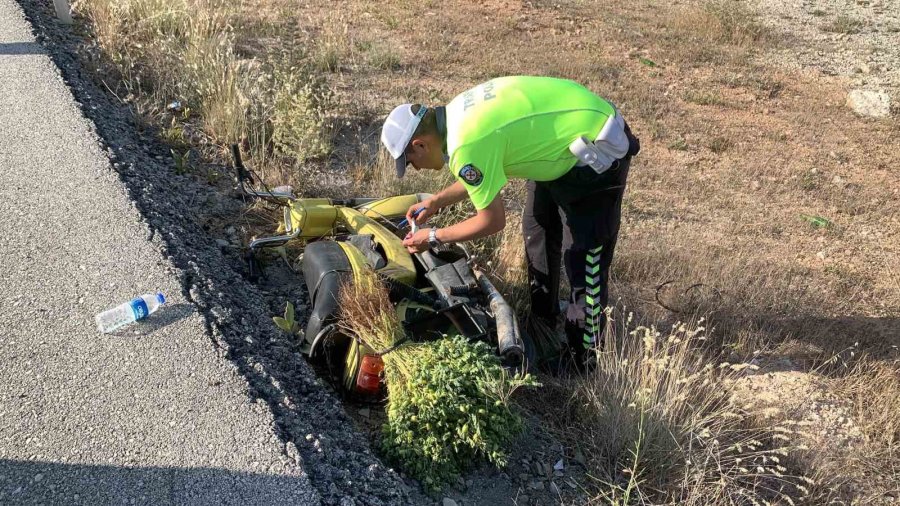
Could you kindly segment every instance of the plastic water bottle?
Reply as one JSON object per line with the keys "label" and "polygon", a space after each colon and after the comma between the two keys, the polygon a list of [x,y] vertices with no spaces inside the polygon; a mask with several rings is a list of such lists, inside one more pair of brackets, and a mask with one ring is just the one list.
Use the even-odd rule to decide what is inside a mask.
{"label": "plastic water bottle", "polygon": [[103,333],[110,333],[123,326],[133,322],[147,317],[158,309],[161,305],[165,303],[165,298],[161,292],[156,294],[145,294],[132,300],[98,314],[95,318],[98,330]]}

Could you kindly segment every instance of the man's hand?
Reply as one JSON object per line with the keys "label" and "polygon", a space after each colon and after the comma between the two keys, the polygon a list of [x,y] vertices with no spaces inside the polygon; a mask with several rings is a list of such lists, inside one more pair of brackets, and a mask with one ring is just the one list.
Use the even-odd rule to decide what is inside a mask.
{"label": "man's hand", "polygon": [[410,253],[416,253],[425,251],[430,249],[429,238],[430,228],[419,229],[414,235],[411,231],[404,239],[403,242],[403,246],[405,246]]}
{"label": "man's hand", "polygon": [[414,222],[418,225],[424,224],[427,220],[437,212],[439,208],[433,197],[422,202],[410,206],[406,214],[407,221],[411,224]]}

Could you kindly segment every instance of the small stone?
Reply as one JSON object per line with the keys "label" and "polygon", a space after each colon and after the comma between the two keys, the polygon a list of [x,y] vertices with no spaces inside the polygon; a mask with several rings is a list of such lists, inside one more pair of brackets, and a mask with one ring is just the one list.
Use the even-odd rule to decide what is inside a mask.
{"label": "small stone", "polygon": [[230,226],[225,230],[226,234],[233,235],[236,233],[236,229],[234,226]]}
{"label": "small stone", "polygon": [[889,95],[885,92],[880,90],[875,91],[871,90],[852,90],[848,95],[846,103],[848,107],[858,114],[865,117],[880,118],[889,116],[891,103]]}
{"label": "small stone", "polygon": [[759,181],[755,181],[755,180],[751,182],[751,189],[755,190],[759,190],[759,189],[761,185]]}
{"label": "small stone", "polygon": [[44,477],[42,473],[39,473],[34,476],[34,480],[35,482],[39,482],[43,480],[43,476]]}
{"label": "small stone", "polygon": [[518,496],[517,501],[516,499],[517,504],[527,504],[530,499],[529,495],[522,494]]}
{"label": "small stone", "polygon": [[533,481],[529,482],[528,487],[533,490],[540,491],[544,490],[545,486],[543,482],[536,480],[531,480]]}
{"label": "small stone", "polygon": [[360,415],[366,418],[369,418],[370,416],[370,409],[368,408],[362,408],[358,411]]}
{"label": "small stone", "polygon": [[442,501],[442,506],[457,506],[457,505],[456,501],[448,497],[444,497]]}
{"label": "small stone", "polygon": [[224,239],[215,239],[216,244],[220,247],[224,248],[230,246],[230,242]]}
{"label": "small stone", "polygon": [[839,176],[837,175],[833,177],[832,183],[836,184],[840,184],[843,183],[843,179]]}
{"label": "small stone", "polygon": [[825,253],[824,251],[820,251],[816,253],[816,257],[819,259],[824,261],[826,257]]}
{"label": "small stone", "polygon": [[527,473],[520,473],[518,476],[519,480],[523,482],[524,482],[528,481],[531,477],[531,475]]}

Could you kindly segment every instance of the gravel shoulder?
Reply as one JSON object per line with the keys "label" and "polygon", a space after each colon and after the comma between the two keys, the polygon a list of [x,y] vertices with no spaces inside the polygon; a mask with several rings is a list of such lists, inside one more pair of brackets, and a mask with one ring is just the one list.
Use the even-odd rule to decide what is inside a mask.
{"label": "gravel shoulder", "polygon": [[[128,107],[116,101],[83,70],[74,54],[81,40],[55,22],[49,2],[20,1],[35,36],[14,1],[0,0],[0,164],[0,229],[3,235],[0,308],[3,348],[1,356],[0,503],[293,504],[400,504],[410,502],[404,483],[372,454],[364,438],[354,431],[343,409],[284,337],[274,330],[264,296],[233,268],[236,252],[221,248],[203,229],[212,218],[234,216],[240,201],[218,198],[214,189],[173,173],[167,151],[136,123]],[[108,336],[97,335],[92,315],[135,295],[159,289],[167,295],[170,304],[146,322]]]}

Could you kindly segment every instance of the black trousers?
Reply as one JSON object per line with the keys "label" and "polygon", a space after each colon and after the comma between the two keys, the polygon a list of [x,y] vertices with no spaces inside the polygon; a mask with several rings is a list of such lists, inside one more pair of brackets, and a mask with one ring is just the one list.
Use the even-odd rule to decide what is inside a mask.
{"label": "black trousers", "polygon": [[559,314],[559,288],[561,262],[564,258],[566,273],[572,289],[566,317],[566,333],[571,349],[577,353],[601,343],[606,321],[605,310],[609,299],[608,280],[621,219],[621,206],[631,158],[627,156],[601,175],[589,167],[575,167],[559,179],[546,182],[528,181],[526,209],[523,218],[523,228],[531,289],[531,310],[534,316],[554,320]]}

